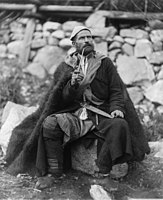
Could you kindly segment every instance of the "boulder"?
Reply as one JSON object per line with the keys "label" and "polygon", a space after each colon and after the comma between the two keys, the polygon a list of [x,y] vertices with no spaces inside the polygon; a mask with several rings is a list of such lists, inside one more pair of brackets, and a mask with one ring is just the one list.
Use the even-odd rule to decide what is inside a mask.
{"label": "boulder", "polygon": [[41,64],[40,63],[36,63],[34,62],[30,64],[29,64],[26,69],[26,73],[27,72],[35,76],[36,76],[41,79],[45,78],[46,74],[45,70]]}
{"label": "boulder", "polygon": [[59,45],[59,40],[57,38],[53,37],[52,36],[52,35],[47,38],[47,43],[48,45],[57,46]]}
{"label": "boulder", "polygon": [[60,28],[61,28],[61,24],[57,22],[48,21],[44,23],[43,26],[43,31],[48,31],[52,32]]}
{"label": "boulder", "polygon": [[163,80],[160,80],[158,81],[146,90],[145,95],[145,97],[151,101],[152,102],[163,105],[163,91],[162,93],[163,89]]}
{"label": "boulder", "polygon": [[39,62],[48,72],[50,69],[54,64],[58,66],[59,65],[61,61],[63,61],[64,58],[66,53],[65,52],[62,48],[55,46],[50,46],[48,45],[44,47],[39,50],[38,50],[37,54],[34,59],[33,62]]}
{"label": "boulder", "polygon": [[3,55],[7,53],[7,46],[4,44],[0,44],[0,55],[2,55],[3,53]]}
{"label": "boulder", "polygon": [[129,95],[131,99],[135,106],[136,105],[144,98],[144,96],[142,90],[138,87],[129,87],[131,88],[127,88]]}
{"label": "boulder", "polygon": [[53,37],[59,39],[63,39],[65,36],[65,34],[63,30],[58,30],[54,31],[51,35]]}
{"label": "boulder", "polygon": [[119,35],[115,35],[113,38],[113,41],[117,41],[121,43],[124,43],[124,39],[120,36]]}
{"label": "boulder", "polygon": [[116,61],[117,65],[117,69],[119,73],[125,84],[129,85],[136,84],[141,85],[143,81],[147,81],[148,82],[152,81],[155,77],[152,67],[147,61],[148,60],[143,59],[139,59],[133,56],[131,56],[119,55]]}
{"label": "boulder", "polygon": [[160,30],[152,30],[150,34],[149,33],[150,38],[153,43],[160,41],[163,41],[163,30],[162,29]]}
{"label": "boulder", "polygon": [[91,32],[94,37],[98,36],[106,40],[107,40],[108,36],[110,38],[112,38],[116,35],[117,31],[117,29],[115,27],[111,26],[110,27],[100,28],[90,28]]}
{"label": "boulder", "polygon": [[120,32],[120,36],[124,37],[125,39],[127,37],[128,38],[143,39],[148,39],[148,33],[146,31],[139,29],[121,29]]}
{"label": "boulder", "polygon": [[95,50],[98,52],[100,52],[107,56],[108,55],[108,51],[107,42],[103,41],[104,42],[96,43],[95,44]]}
{"label": "boulder", "polygon": [[110,51],[108,51],[108,55],[110,59],[114,62],[116,59],[119,53],[120,54],[121,53],[121,49],[114,49]]}
{"label": "boulder", "polygon": [[135,54],[134,52],[134,55],[139,58],[140,56],[140,58],[143,57],[147,57],[152,54],[153,50],[152,49],[152,45],[150,41],[146,39],[139,39],[141,40],[137,40],[136,43],[134,50]]}
{"label": "boulder", "polygon": [[163,66],[162,66],[158,74],[157,78],[158,80],[163,79]]}
{"label": "boulder", "polygon": [[135,45],[136,43],[136,39],[134,38],[124,38],[124,41],[129,44],[131,45]]}
{"label": "boulder", "polygon": [[94,171],[98,171],[98,167],[96,165],[95,161],[97,158],[97,140],[95,140],[93,144],[88,148],[85,147],[80,141],[75,143],[72,147],[71,151],[72,155],[71,153],[72,164],[72,168],[76,170],[79,170],[88,174],[92,174],[92,175],[96,172]]}
{"label": "boulder", "polygon": [[15,55],[20,56],[23,50],[23,41],[14,41],[9,43],[8,42],[7,49],[8,47],[8,52]]}
{"label": "boulder", "polygon": [[152,64],[160,65],[163,64],[163,51],[157,51],[159,52],[154,52],[149,56],[147,57],[148,61]]}
{"label": "boulder", "polygon": [[163,45],[161,41],[157,41],[152,43],[152,47],[154,51],[162,51],[163,47]]}
{"label": "boulder", "polygon": [[111,50],[119,48],[119,50],[122,46],[122,43],[117,41],[113,41],[109,46],[108,50],[110,51]]}
{"label": "boulder", "polygon": [[31,47],[31,49],[39,49],[45,46],[46,46],[47,42],[45,38],[39,38],[41,39],[36,39],[32,40]]}
{"label": "boulder", "polygon": [[94,13],[89,16],[85,22],[85,24],[87,27],[100,28],[104,28],[105,26],[106,21],[106,17],[102,15],[104,14],[103,13],[99,11],[98,11]]}
{"label": "boulder", "polygon": [[127,55],[129,56],[133,56],[134,54],[134,50],[133,46],[127,43],[124,43],[122,47],[122,51]]}
{"label": "boulder", "polygon": [[73,30],[75,26],[83,26],[83,23],[76,21],[67,21],[62,24],[62,29],[66,32],[72,32],[72,30]]}
{"label": "boulder", "polygon": [[72,42],[69,38],[65,38],[61,40],[60,39],[59,45],[60,47],[67,50],[68,49],[72,46]]}

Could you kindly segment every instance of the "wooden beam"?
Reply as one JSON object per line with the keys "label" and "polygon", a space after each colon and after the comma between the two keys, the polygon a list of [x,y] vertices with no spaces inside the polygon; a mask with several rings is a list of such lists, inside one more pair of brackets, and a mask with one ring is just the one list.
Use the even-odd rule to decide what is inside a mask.
{"label": "wooden beam", "polygon": [[0,3],[0,10],[30,10],[34,9],[35,5],[31,4],[14,4],[4,3]]}
{"label": "wooden beam", "polygon": [[43,5],[39,7],[39,10],[42,11],[56,11],[71,12],[89,12],[93,11],[93,10],[92,6],[61,6],[57,5],[59,6],[55,5]]}
{"label": "wooden beam", "polygon": [[145,20],[156,19],[163,20],[163,13],[153,13],[149,12],[151,13],[135,12],[130,12],[116,11],[112,11],[102,10],[97,12],[101,13],[104,16],[111,19],[124,19],[128,20],[130,19]]}
{"label": "wooden beam", "polygon": [[[35,28],[36,23],[36,19],[32,18],[30,18],[27,23],[27,24],[25,32],[23,44],[23,48],[22,52],[20,56],[20,59],[22,63],[23,67],[27,65],[28,64],[29,54],[30,56],[31,44],[33,35]],[[36,7],[31,11],[34,13],[36,12]]]}

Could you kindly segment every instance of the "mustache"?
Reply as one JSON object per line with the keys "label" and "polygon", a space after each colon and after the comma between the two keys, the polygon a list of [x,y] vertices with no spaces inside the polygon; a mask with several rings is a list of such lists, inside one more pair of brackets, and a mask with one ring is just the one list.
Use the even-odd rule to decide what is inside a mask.
{"label": "mustache", "polygon": [[91,46],[89,47],[93,47],[92,46],[91,44],[85,44],[83,47],[83,48]]}

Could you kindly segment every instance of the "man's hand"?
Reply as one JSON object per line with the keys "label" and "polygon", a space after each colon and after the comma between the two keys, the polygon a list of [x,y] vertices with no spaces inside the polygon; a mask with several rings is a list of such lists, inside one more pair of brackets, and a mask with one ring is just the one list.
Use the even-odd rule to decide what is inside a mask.
{"label": "man's hand", "polygon": [[72,72],[71,84],[72,86],[77,85],[83,80],[84,76],[84,75],[79,72],[79,70],[74,70],[73,74]]}
{"label": "man's hand", "polygon": [[116,111],[111,112],[111,116],[114,118],[119,117],[124,118],[124,116],[123,112],[119,110],[114,110]]}

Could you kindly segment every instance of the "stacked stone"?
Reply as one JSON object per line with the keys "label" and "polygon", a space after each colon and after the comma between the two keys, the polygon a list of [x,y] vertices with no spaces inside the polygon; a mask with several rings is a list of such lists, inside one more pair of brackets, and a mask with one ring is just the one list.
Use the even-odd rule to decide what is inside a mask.
{"label": "stacked stone", "polygon": [[[46,78],[46,74],[53,74],[57,66],[65,57],[67,53],[73,52],[72,44],[69,37],[74,27],[78,25],[87,25],[91,30],[94,38],[96,50],[102,52],[110,57],[114,63],[122,79],[127,86],[130,96],[136,106],[142,106],[143,109],[152,110],[155,106],[161,114],[163,111],[163,37],[163,26],[155,26],[155,23],[149,23],[149,26],[139,27],[123,28],[119,31],[113,26],[106,26],[106,18],[104,12],[97,12],[89,17],[85,22],[69,21],[65,22],[62,24],[58,22],[49,21],[42,24],[37,22],[31,43],[29,44],[31,48],[28,65],[26,66],[25,71],[42,79]],[[8,27],[4,26],[1,26],[0,31],[0,57],[5,57],[9,58],[20,57],[22,49],[26,25],[28,20],[26,19],[21,19],[12,22]],[[162,25],[162,22],[158,23]]]}

